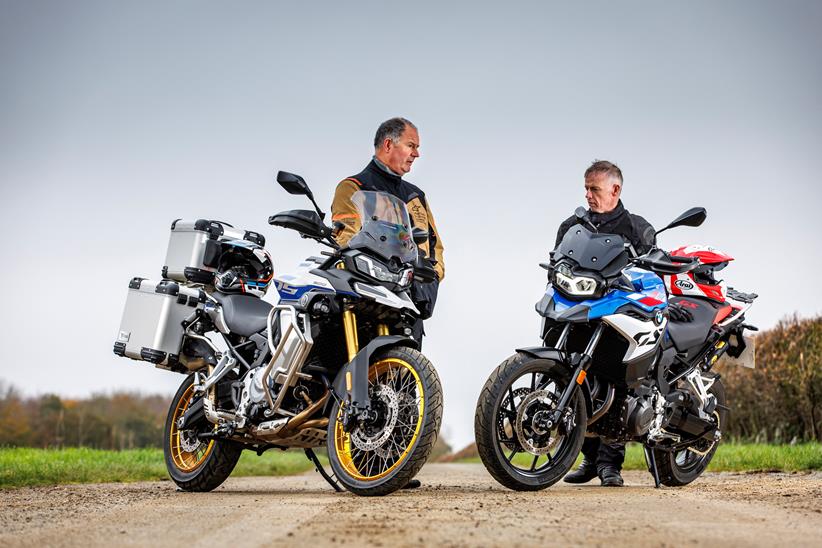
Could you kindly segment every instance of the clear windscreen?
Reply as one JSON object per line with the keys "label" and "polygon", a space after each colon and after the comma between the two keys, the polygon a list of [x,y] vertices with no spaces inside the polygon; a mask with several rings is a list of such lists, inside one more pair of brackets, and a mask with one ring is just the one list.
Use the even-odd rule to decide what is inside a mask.
{"label": "clear windscreen", "polygon": [[403,263],[413,262],[417,257],[417,248],[412,239],[412,226],[405,204],[399,199],[387,193],[371,191],[357,191],[352,197],[352,201],[359,212],[361,224],[361,231],[352,238],[347,245],[352,249],[369,248],[387,260],[394,258]]}

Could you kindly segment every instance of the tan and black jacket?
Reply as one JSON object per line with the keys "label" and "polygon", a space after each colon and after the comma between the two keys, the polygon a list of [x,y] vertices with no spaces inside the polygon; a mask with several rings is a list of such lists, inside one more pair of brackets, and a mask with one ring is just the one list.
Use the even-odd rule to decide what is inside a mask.
{"label": "tan and black jacket", "polygon": [[443,255],[443,245],[435,225],[434,219],[424,193],[416,186],[381,168],[372,160],[361,173],[343,180],[337,185],[331,209],[332,213],[332,222],[340,221],[346,227],[334,235],[336,240],[340,245],[344,245],[361,229],[358,211],[350,198],[359,190],[385,192],[402,200],[406,204],[413,226],[427,231],[429,235],[428,241],[418,246],[428,257],[436,262],[434,267],[440,282],[444,279],[445,270]]}

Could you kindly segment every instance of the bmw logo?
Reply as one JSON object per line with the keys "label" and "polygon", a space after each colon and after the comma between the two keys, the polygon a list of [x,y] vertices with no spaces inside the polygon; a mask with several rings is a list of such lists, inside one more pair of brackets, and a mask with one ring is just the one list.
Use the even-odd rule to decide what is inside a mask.
{"label": "bmw logo", "polygon": [[654,321],[656,325],[660,325],[662,322],[664,317],[663,312],[661,309],[657,309],[654,316]]}

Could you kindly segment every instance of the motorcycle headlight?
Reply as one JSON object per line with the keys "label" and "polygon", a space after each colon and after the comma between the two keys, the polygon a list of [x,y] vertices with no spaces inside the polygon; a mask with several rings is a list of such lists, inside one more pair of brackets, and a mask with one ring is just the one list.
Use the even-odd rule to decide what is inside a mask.
{"label": "motorcycle headlight", "polygon": [[413,275],[413,270],[409,268],[396,273],[392,272],[387,266],[369,257],[362,255],[358,255],[355,259],[356,267],[362,272],[377,280],[396,284],[402,287],[410,285]]}
{"label": "motorcycle headlight", "polygon": [[569,295],[580,296],[592,296],[596,293],[598,286],[598,281],[591,277],[574,275],[570,268],[567,264],[561,264],[554,270],[554,285]]}

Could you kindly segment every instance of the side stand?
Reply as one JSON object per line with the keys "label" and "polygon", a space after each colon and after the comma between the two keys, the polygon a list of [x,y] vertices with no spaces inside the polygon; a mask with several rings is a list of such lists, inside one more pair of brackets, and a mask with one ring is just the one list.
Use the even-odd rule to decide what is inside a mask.
{"label": "side stand", "polygon": [[655,458],[653,450],[646,446],[644,446],[645,455],[649,470],[652,474],[655,484],[655,488],[659,488],[661,484],[660,483],[659,475]]}
{"label": "side stand", "polygon": [[307,457],[315,466],[316,471],[333,487],[336,492],[342,492],[343,488],[338,483],[334,477],[326,472],[316,455],[311,448],[305,448],[305,454]]}

